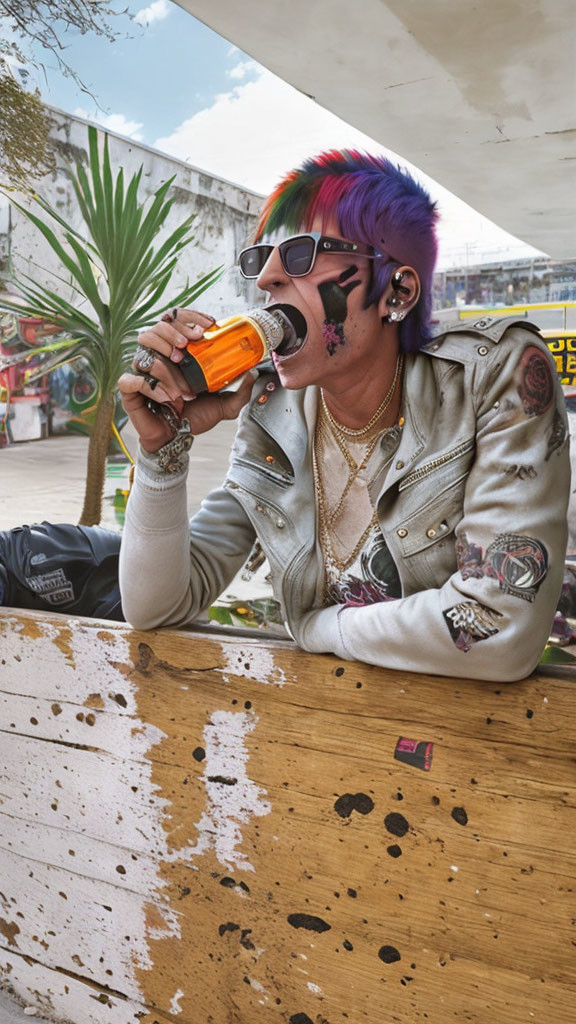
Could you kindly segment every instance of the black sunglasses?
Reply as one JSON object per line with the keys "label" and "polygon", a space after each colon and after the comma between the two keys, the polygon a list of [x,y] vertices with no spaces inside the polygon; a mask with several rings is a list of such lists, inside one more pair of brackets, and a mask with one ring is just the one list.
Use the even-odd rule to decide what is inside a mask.
{"label": "black sunglasses", "polygon": [[277,246],[262,243],[253,245],[241,251],[238,258],[240,272],[246,279],[253,279],[259,276],[275,248],[278,248],[282,265],[287,275],[291,277],[299,277],[307,275],[313,268],[318,253],[342,255],[357,255],[373,259],[382,258],[384,255],[371,247],[363,244],[323,235],[319,232],[314,231],[290,237]]}

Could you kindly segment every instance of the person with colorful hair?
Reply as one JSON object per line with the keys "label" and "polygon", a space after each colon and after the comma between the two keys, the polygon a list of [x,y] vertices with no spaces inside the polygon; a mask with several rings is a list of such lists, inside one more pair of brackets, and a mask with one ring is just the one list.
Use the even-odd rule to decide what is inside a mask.
{"label": "person with colorful hair", "polygon": [[[119,383],[123,404],[140,437],[139,462],[128,506],[120,563],[122,599],[126,619],[139,629],[189,625],[223,592],[258,541],[269,562],[272,585],[290,634],[303,649],[396,669],[504,681],[522,678],[536,666],[548,636],[562,584],[569,480],[566,416],[552,361],[536,329],[526,321],[486,318],[435,329],[432,323],[432,280],[436,256],[436,208],[423,186],[386,158],[352,151],[332,151],[310,159],[286,176],[265,203],[254,242],[239,254],[240,270],[300,325],[294,343],[261,368],[257,381],[248,373],[237,393],[192,395],[178,366],[185,346],[201,337],[214,321],[198,311],[180,310],[140,336],[140,354]],[[193,436],[241,413],[227,478],[189,522],[186,507],[187,450]],[[149,398],[169,408],[167,417],[151,413]]]}

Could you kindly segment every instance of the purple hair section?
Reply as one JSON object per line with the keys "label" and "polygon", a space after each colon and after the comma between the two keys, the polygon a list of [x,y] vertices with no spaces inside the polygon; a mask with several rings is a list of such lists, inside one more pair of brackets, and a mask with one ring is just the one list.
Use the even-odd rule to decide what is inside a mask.
{"label": "purple hair section", "polygon": [[294,232],[309,230],[318,216],[325,225],[332,217],[337,220],[343,237],[370,245],[383,254],[383,258],[373,261],[373,277],[366,304],[370,305],[378,300],[397,268],[405,264],[413,267],[419,275],[422,293],[417,304],[399,325],[400,343],[404,351],[417,351],[428,340],[432,306],[432,283],[437,254],[436,222],[437,216],[436,205],[425,190],[406,169],[398,167],[385,157],[344,150],[327,152],[305,161],[301,167],[289,173],[269,197],[262,212],[256,238],[284,229]]}

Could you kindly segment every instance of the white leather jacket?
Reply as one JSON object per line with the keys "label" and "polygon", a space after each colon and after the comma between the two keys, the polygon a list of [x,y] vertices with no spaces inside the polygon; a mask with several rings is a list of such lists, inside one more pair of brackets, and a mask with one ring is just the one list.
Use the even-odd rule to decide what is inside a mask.
{"label": "white leather jacket", "polygon": [[[123,606],[127,620],[140,629],[188,624],[215,600],[240,569],[257,536],[270,563],[272,583],[292,635],[304,649],[391,668],[502,681],[523,678],[536,666],[548,636],[561,587],[567,534],[566,515],[570,474],[564,401],[552,360],[536,329],[526,321],[485,318],[473,324],[461,322],[437,335],[420,353],[406,358],[402,437],[392,465],[371,484],[384,537],[398,569],[403,598],[359,607],[317,607],[321,568],[316,540],[316,513],[311,454],[317,390],[285,391],[272,373],[261,375],[241,416],[226,480],[189,523],[186,511],[185,471],[172,478],[158,474],[153,456],[141,455],[128,507],[120,563]],[[542,370],[541,351],[551,367],[552,377]]]}

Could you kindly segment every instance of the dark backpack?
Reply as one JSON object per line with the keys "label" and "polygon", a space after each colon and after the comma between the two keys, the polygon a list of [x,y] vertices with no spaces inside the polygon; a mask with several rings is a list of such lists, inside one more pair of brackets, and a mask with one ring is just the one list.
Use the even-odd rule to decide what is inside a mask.
{"label": "dark backpack", "polygon": [[44,522],[31,526],[21,526],[8,531],[0,531],[0,605],[44,611],[60,612],[70,615],[104,618],[123,621],[118,578],[118,562],[121,538],[118,533],[96,526],[89,527]]}

